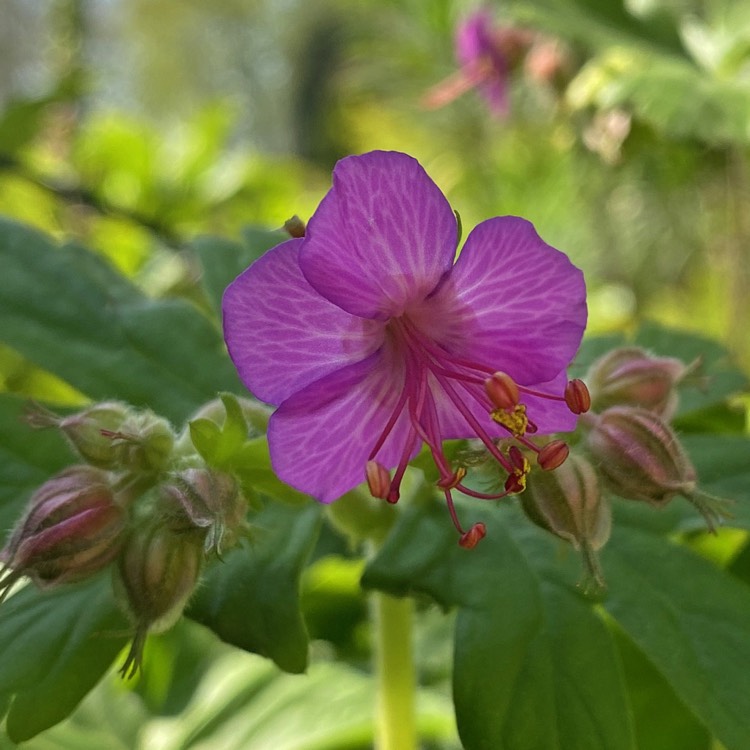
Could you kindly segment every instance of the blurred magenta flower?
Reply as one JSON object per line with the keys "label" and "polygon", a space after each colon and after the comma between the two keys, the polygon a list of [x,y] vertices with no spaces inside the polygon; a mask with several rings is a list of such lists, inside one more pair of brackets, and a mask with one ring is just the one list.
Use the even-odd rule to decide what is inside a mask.
{"label": "blurred magenta flower", "polygon": [[495,26],[489,9],[480,9],[458,24],[455,36],[455,56],[460,67],[457,72],[429,90],[422,101],[428,108],[438,108],[450,103],[468,90],[478,88],[492,113],[499,117],[507,116],[509,108],[508,88],[510,71],[533,41],[533,33],[510,26]]}
{"label": "blurred magenta flower", "polygon": [[268,437],[274,469],[282,480],[328,504],[367,478],[372,494],[395,503],[407,464],[426,443],[436,464],[451,514],[466,546],[472,546],[484,535],[475,527],[464,533],[453,509],[452,489],[483,497],[461,484],[466,469],[452,469],[441,445],[445,439],[478,438],[508,474],[507,491],[522,490],[529,463],[515,446],[503,453],[496,438],[512,436],[526,448],[541,452],[524,434],[573,430],[577,418],[565,401],[566,369],[578,348],[586,320],[585,288],[582,273],[560,252],[543,242],[528,221],[510,215],[484,221],[471,232],[454,266],[459,231],[451,205],[415,159],[398,152],[373,152],[340,160],[333,173],[333,185],[310,220],[305,237],[282,242],[254,263],[227,288],[223,301],[225,339],[242,380],[257,397],[278,406],[269,423]]}

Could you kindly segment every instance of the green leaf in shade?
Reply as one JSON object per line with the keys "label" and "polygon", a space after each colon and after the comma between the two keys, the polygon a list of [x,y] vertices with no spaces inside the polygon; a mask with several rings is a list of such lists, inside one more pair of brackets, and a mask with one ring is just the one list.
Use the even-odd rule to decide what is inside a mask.
{"label": "green leaf in shade", "polygon": [[101,678],[126,642],[127,623],[114,601],[108,574],[82,585],[65,587],[42,593],[32,586],[27,587],[3,603],[0,613],[0,641],[5,645],[0,654],[0,696],[13,696],[7,718],[7,732],[14,742],[24,741],[67,717]]}
{"label": "green leaf in shade", "polygon": [[62,378],[93,399],[120,398],[135,405],[145,405],[178,423],[221,390],[242,390],[216,327],[190,304],[179,300],[151,301],[121,277],[103,260],[75,246],[56,247],[47,237],[24,226],[0,220],[0,253],[3,259],[4,284],[0,287],[0,338],[31,361]]}
{"label": "green leaf in shade", "polygon": [[472,552],[460,548],[445,509],[436,504],[421,508],[410,508],[399,520],[394,531],[364,573],[363,585],[401,594],[412,592],[426,593],[445,606],[459,605],[455,638],[453,691],[460,736],[467,750],[526,750],[530,748],[574,748],[578,750],[634,750],[624,684],[611,635],[592,607],[570,585],[578,576],[577,561],[572,555],[563,576],[554,564],[556,547],[538,531],[524,524],[524,535],[538,538],[531,555],[525,545],[517,545],[508,530],[509,519],[522,523],[515,512],[472,510],[472,520],[482,520],[487,526],[487,538]]}
{"label": "green leaf in shade", "polygon": [[269,657],[282,669],[296,673],[304,671],[307,664],[308,639],[299,604],[299,582],[302,570],[316,541],[321,521],[321,507],[311,504],[302,509],[269,502],[264,509],[253,518],[254,534],[251,544],[234,550],[208,571],[187,612],[188,616],[209,627],[223,640],[240,648]]}
{"label": "green leaf in shade", "polygon": [[244,233],[244,243],[240,244],[229,240],[211,236],[200,237],[192,242],[191,247],[198,257],[203,269],[202,281],[216,315],[221,317],[221,300],[226,287],[255,260],[261,256],[265,251],[289,238],[288,236],[280,232],[272,232],[255,228],[247,228]]}
{"label": "green leaf in shade", "polygon": [[665,679],[623,633],[615,626],[616,640],[630,698],[630,704],[636,731],[638,750],[711,750],[711,739],[709,733],[679,699]]}
{"label": "green leaf in shade", "polygon": [[0,528],[4,536],[18,518],[27,499],[34,490],[53,474],[73,462],[73,456],[60,433],[54,430],[34,430],[22,419],[26,404],[24,400],[5,394],[0,394],[0,473]]}
{"label": "green leaf in shade", "polygon": [[750,745],[750,637],[750,588],[686,549],[665,539],[630,528],[616,530],[604,551],[603,563],[609,586],[609,595],[604,604],[619,626],[668,682],[678,697],[728,750],[746,750]]}

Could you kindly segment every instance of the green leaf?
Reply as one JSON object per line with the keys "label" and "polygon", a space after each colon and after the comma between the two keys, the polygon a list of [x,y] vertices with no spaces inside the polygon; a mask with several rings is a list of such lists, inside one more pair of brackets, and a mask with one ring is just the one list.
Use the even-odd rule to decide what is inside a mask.
{"label": "green leaf", "polygon": [[482,520],[487,526],[487,538],[473,551],[461,549],[446,510],[434,503],[422,509],[412,508],[402,515],[394,531],[365,572],[362,584],[402,595],[408,591],[426,593],[445,606],[459,605],[455,636],[454,695],[459,732],[466,749],[525,750],[530,747],[630,750],[634,747],[623,680],[610,634],[589,603],[583,601],[571,584],[577,577],[577,565],[568,563],[563,576],[555,562],[555,546],[534,529],[524,525],[522,535],[533,551],[517,545],[508,532],[509,517],[518,520],[518,514],[472,508],[472,520]]}
{"label": "green leaf", "polygon": [[242,390],[217,329],[189,303],[178,300],[151,301],[115,273],[105,261],[81,249],[68,246],[59,248],[37,231],[0,219],[0,250],[3,260],[4,283],[0,288],[0,338],[34,363],[59,376],[93,399],[121,398],[135,405],[145,405],[179,423],[202,403],[214,397],[218,390]]}
{"label": "green leaf", "polygon": [[243,485],[282,501],[297,504],[308,502],[308,496],[292,488],[277,477],[272,467],[267,439],[263,436],[246,441],[233,461],[233,470],[239,477]]}
{"label": "green leaf", "polygon": [[206,418],[199,418],[190,421],[189,424],[190,437],[194,447],[205,461],[210,464],[212,463],[217,450],[218,443],[221,439],[221,428],[213,421]]}
{"label": "green leaf", "polygon": [[0,394],[0,422],[3,426],[0,436],[0,528],[4,534],[13,526],[30,494],[53,474],[59,471],[72,462],[72,455],[60,433],[54,430],[37,431],[32,429],[22,418],[26,401],[6,394]]}
{"label": "green leaf", "polygon": [[750,640],[747,633],[750,620],[750,588],[684,548],[661,538],[629,528],[614,534],[604,551],[603,562],[609,584],[609,595],[604,605],[623,630],[665,678],[682,701],[729,750],[744,750],[750,746],[750,678]]}
{"label": "green leaf", "polygon": [[82,585],[62,587],[50,592],[40,592],[31,585],[4,602],[0,616],[0,641],[6,646],[0,653],[0,695],[13,695],[7,719],[7,733],[16,742],[23,741],[52,726],[68,716],[108,669],[126,641],[127,623],[114,602],[109,577],[104,575]]}
{"label": "green leaf", "polygon": [[255,531],[253,540],[249,546],[233,550],[207,573],[187,612],[188,616],[209,627],[222,639],[238,647],[273,659],[279,667],[290,672],[302,672],[306,669],[308,640],[299,604],[299,578],[319,534],[321,518],[320,506],[310,504],[302,509],[269,502],[252,520]]}
{"label": "green leaf", "polygon": [[617,644],[630,698],[630,705],[636,730],[638,750],[709,750],[711,746],[710,735],[680,700],[664,678],[623,633],[617,631]]}

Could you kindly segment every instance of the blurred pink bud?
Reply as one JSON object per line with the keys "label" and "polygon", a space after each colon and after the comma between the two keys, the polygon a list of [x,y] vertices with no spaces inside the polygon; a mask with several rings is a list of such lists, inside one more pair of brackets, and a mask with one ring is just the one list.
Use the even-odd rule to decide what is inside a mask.
{"label": "blurred pink bud", "polygon": [[638,347],[622,347],[613,350],[596,360],[589,369],[586,378],[595,408],[599,410],[616,405],[639,406],[653,411],[669,421],[676,409],[678,397],[676,388],[685,377],[697,368],[698,360],[687,366],[677,358],[655,356]]}
{"label": "blurred pink bud", "polygon": [[127,519],[125,511],[116,501],[106,473],[90,466],[74,466],[60,473],[43,484],[30,499],[25,514],[18,524],[0,555],[4,568],[0,578],[0,600],[6,596],[11,586],[23,576],[27,576],[40,587],[49,587],[85,579],[102,569],[112,561],[119,552]]}

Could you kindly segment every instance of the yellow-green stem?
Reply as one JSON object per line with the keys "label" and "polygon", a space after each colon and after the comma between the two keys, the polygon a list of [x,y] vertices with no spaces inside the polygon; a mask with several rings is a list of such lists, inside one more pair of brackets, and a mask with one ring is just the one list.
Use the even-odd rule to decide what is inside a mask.
{"label": "yellow-green stem", "polygon": [[375,637],[375,660],[377,695],[376,750],[416,750],[417,744],[415,713],[415,700],[416,682],[412,648],[413,604],[411,598],[396,598],[377,592],[372,595],[373,624]]}

